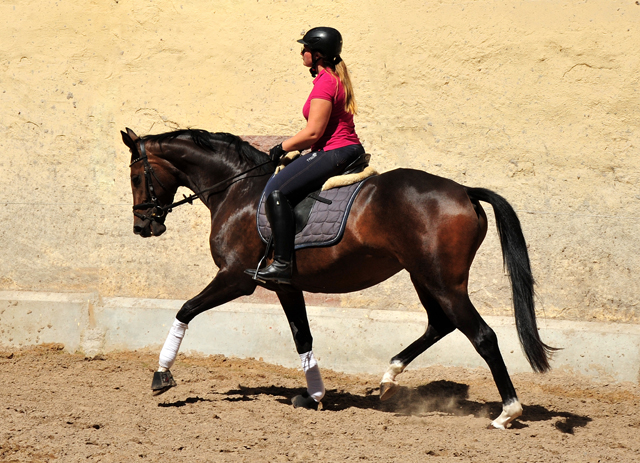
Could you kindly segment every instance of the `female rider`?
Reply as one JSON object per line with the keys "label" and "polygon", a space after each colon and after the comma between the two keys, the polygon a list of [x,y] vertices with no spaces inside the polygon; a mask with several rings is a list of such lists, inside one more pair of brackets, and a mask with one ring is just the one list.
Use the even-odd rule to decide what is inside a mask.
{"label": "female rider", "polygon": [[303,44],[302,55],[303,64],[310,68],[314,86],[303,108],[303,115],[307,121],[307,126],[295,135],[270,150],[270,157],[277,163],[287,152],[311,148],[311,152],[304,156],[300,156],[270,178],[265,188],[265,211],[272,230],[274,246],[274,259],[271,265],[255,274],[255,269],[246,271],[260,280],[291,284],[294,248],[295,226],[292,208],[310,193],[321,188],[327,179],[343,172],[348,165],[365,152],[356,134],[353,118],[357,108],[347,68],[340,56],[342,48],[342,36],[336,29],[328,27],[318,27],[310,30],[298,42]]}

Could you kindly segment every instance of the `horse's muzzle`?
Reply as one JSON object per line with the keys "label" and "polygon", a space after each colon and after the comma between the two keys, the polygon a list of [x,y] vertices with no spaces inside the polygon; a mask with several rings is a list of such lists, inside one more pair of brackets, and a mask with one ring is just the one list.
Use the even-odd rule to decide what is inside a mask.
{"label": "horse's muzzle", "polygon": [[151,224],[151,229],[154,236],[159,236],[165,232],[166,231],[166,227],[164,224],[157,221],[153,221]]}
{"label": "horse's muzzle", "polygon": [[133,230],[134,234],[139,235],[143,237],[150,237],[152,234],[150,225],[151,221],[148,219],[143,220],[136,217],[134,219],[134,223]]}
{"label": "horse's muzzle", "polygon": [[136,217],[134,220],[134,225],[133,230],[134,234],[138,235],[144,238],[154,236],[159,236],[163,234],[166,230],[166,226],[162,223],[155,220],[145,219],[143,220]]}

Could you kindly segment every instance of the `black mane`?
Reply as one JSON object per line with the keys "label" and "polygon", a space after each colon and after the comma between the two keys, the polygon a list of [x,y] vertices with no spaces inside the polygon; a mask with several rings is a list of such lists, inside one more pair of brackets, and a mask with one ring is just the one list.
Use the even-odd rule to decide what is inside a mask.
{"label": "black mane", "polygon": [[[267,154],[259,150],[238,136],[228,133],[221,132],[215,133],[211,133],[205,130],[197,129],[186,129],[154,135],[149,135],[142,137],[145,141],[147,140],[156,142],[160,144],[178,138],[189,138],[200,148],[213,152],[217,151],[214,145],[215,142],[221,142],[226,144],[233,148],[240,156],[254,165],[262,164],[270,160]],[[273,166],[268,164],[262,169],[273,171]]]}

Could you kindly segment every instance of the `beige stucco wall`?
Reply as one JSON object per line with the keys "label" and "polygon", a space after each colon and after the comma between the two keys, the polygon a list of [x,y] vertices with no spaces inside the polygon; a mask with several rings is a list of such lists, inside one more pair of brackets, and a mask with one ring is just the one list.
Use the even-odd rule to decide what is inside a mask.
{"label": "beige stucco wall", "polygon": [[[133,235],[127,152],[118,132],[128,126],[141,135],[189,127],[247,135],[291,135],[303,126],[301,107],[312,83],[307,69],[301,66],[297,38],[310,27],[329,24],[342,30],[345,43],[343,56],[351,71],[360,108],[356,127],[377,168],[386,170],[401,166],[421,168],[468,185],[493,189],[510,200],[519,213],[529,243],[541,309],[549,317],[640,322],[638,295],[640,193],[638,189],[640,7],[633,0],[551,1],[494,0],[472,1],[379,1],[151,0],[87,1],[16,0],[0,2],[0,290],[93,291],[102,296],[190,298],[216,274],[207,249],[207,210],[201,205],[176,209],[168,221],[168,232],[160,238],[144,240]],[[482,314],[509,314],[510,300],[493,221],[489,233],[472,269],[471,296]],[[327,303],[363,307],[420,309],[405,273],[371,290],[326,299]]]}

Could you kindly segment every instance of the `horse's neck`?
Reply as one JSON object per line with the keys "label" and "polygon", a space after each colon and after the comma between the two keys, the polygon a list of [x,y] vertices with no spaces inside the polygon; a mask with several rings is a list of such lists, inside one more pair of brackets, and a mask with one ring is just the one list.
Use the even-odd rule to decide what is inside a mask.
{"label": "horse's neck", "polygon": [[[213,205],[221,203],[227,195],[240,194],[251,198],[260,195],[270,175],[255,175],[259,169],[247,162],[230,161],[224,157],[194,149],[182,152],[177,152],[171,156],[175,160],[168,159],[180,173],[179,178],[179,184],[190,189],[195,193],[205,190],[208,190],[202,199],[211,210]],[[245,180],[240,180],[245,172],[247,172]],[[209,202],[206,198],[212,198]]]}

